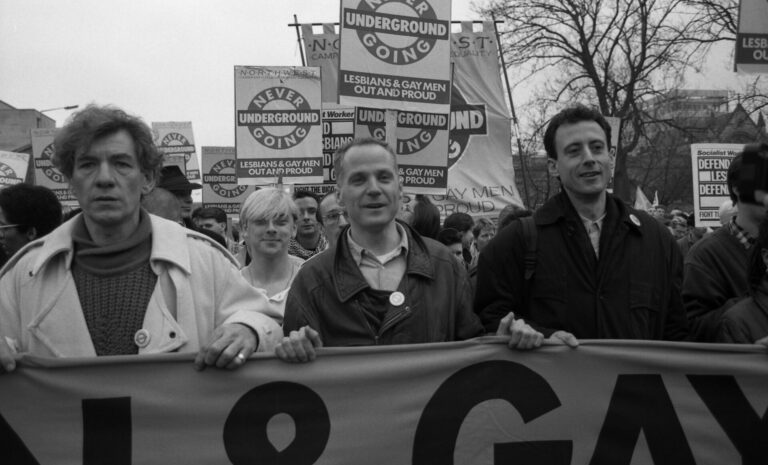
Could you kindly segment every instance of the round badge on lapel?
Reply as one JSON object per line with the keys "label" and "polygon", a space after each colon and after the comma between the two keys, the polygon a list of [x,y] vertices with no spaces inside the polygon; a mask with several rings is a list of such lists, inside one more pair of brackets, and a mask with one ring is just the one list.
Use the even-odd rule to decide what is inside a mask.
{"label": "round badge on lapel", "polygon": [[134,343],[140,348],[144,348],[148,346],[151,338],[149,331],[145,329],[139,329],[134,336]]}
{"label": "round badge on lapel", "polygon": [[400,306],[404,303],[405,299],[405,298],[404,294],[398,291],[395,291],[390,295],[389,300],[390,304],[391,304],[396,307]]}
{"label": "round badge on lapel", "polygon": [[629,217],[633,224],[634,224],[639,227],[641,224],[640,220],[633,214],[630,214]]}

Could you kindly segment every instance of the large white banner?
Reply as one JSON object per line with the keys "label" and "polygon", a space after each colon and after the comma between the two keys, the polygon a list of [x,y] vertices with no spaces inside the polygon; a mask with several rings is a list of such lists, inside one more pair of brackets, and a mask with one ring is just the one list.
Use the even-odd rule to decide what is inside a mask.
{"label": "large white banner", "polygon": [[7,186],[23,183],[26,177],[29,164],[29,155],[25,153],[21,153],[5,151],[0,151],[0,189]]}
{"label": "large white banner", "polygon": [[738,29],[735,47],[735,61],[737,71],[749,73],[768,73],[768,0],[740,0],[739,8]]}
{"label": "large white banner", "polygon": [[341,0],[341,38],[339,68],[339,102],[343,105],[373,107],[422,112],[445,113],[449,112],[450,96],[450,36],[451,2],[443,0]]}
{"label": "large white banner", "polygon": [[733,158],[743,150],[744,144],[724,144],[713,143],[709,144],[691,144],[693,190],[695,222],[697,227],[720,227],[719,207],[730,198],[727,186],[727,172]]}
{"label": "large white banner", "polygon": [[243,201],[256,189],[252,186],[240,185],[235,172],[236,160],[234,147],[225,147],[203,146],[201,150],[203,172],[202,197],[203,207],[219,207],[229,215],[238,215]]}
{"label": "large white banner", "polygon": [[337,86],[338,80],[340,40],[339,36],[335,31],[335,27],[333,23],[322,24],[322,33],[316,34],[311,24],[303,24],[301,28],[305,49],[306,62],[308,66],[317,67],[321,68],[322,88],[322,103],[338,103],[338,91]]}
{"label": "large white banner", "polygon": [[268,185],[280,182],[288,184],[303,183],[323,183],[322,151],[321,98],[320,69],[315,67],[265,67],[235,66],[235,136],[238,180],[242,184]]}
{"label": "large white banner", "polygon": [[[182,173],[192,182],[201,180],[200,169],[196,152],[193,131],[191,122],[152,122],[153,135],[158,149],[165,154],[166,158],[170,163],[177,164],[182,168]],[[183,156],[183,162],[180,161]]]}
{"label": "large white banner", "polygon": [[18,465],[243,464],[403,464],[422,465],[445,464],[637,465],[666,464],[685,465],[768,464],[768,358],[765,347],[640,341],[583,341],[578,349],[549,345],[533,351],[510,350],[497,338],[456,343],[321,350],[316,361],[306,364],[288,364],[261,354],[236,371],[216,370],[194,371],[190,354],[61,360],[23,358],[16,373],[0,375],[0,440],[3,463]]}

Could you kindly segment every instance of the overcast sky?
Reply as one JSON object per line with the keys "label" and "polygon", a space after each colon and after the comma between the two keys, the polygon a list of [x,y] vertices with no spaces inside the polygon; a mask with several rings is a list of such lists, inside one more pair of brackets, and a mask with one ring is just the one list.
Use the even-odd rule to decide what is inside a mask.
{"label": "overcast sky", "polygon": [[[83,106],[91,102],[114,104],[142,117],[147,121],[192,121],[198,153],[202,145],[234,145],[233,86],[234,65],[299,66],[301,62],[295,29],[287,26],[296,14],[300,22],[338,22],[339,0],[0,0],[0,99],[18,108],[44,109],[76,104]],[[480,19],[472,10],[470,0],[453,0],[453,20]],[[71,111],[54,111],[46,113],[62,125]]]}
{"label": "overcast sky", "polygon": [[[339,0],[0,0],[0,99],[18,108],[44,109],[76,104],[83,106],[91,102],[116,104],[148,121],[192,121],[198,153],[202,145],[234,145],[233,91],[233,65],[301,65],[295,29],[287,26],[297,14],[299,22],[338,22]],[[709,76],[692,76],[687,87],[713,87],[734,81],[726,51],[719,59],[708,60]],[[453,0],[453,20],[480,19],[471,6],[472,0]],[[61,126],[71,111],[47,112]],[[524,101],[523,90],[515,90],[515,100]]]}

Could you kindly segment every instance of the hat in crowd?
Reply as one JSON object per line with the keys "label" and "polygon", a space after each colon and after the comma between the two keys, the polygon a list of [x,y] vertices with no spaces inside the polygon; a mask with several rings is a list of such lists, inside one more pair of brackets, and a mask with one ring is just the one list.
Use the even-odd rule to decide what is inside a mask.
{"label": "hat in crowd", "polygon": [[161,171],[160,180],[157,187],[163,188],[169,191],[183,191],[201,189],[201,185],[197,183],[190,183],[186,176],[182,172],[179,166],[175,165],[171,165],[167,166],[164,166]]}

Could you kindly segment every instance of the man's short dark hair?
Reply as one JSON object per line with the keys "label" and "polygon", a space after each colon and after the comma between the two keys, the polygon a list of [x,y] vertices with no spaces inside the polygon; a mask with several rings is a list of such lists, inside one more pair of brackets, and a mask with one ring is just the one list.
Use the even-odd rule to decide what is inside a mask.
{"label": "man's short dark hair", "polygon": [[472,218],[469,214],[460,212],[453,213],[445,218],[443,225],[443,229],[451,228],[455,229],[462,233],[465,233],[473,228],[474,224],[474,220]]}
{"label": "man's short dark hair", "polygon": [[227,223],[227,217],[226,213],[223,209],[216,207],[208,207],[204,208],[201,208],[198,213],[197,216],[198,219],[213,219],[219,223]]}
{"label": "man's short dark hair", "polygon": [[741,168],[742,162],[742,154],[738,153],[732,160],[729,166],[727,173],[727,187],[731,201],[736,205],[739,199],[733,188],[738,186],[739,176],[739,172]]}
{"label": "man's short dark hair", "polygon": [[322,218],[320,212],[320,200],[316,194],[310,191],[306,190],[295,190],[293,196],[293,200],[295,201],[302,198],[310,198],[314,199],[317,206],[316,215],[316,219],[319,224],[322,224]]}
{"label": "man's short dark hair", "polygon": [[454,245],[452,244],[462,243],[463,234],[458,230],[450,227],[441,229],[438,234],[436,239],[441,243],[447,246]]}
{"label": "man's short dark hair", "polygon": [[140,118],[130,115],[118,108],[110,106],[98,106],[93,104],[74,114],[64,127],[57,134],[54,141],[55,152],[52,158],[52,162],[67,178],[71,179],[74,169],[74,164],[77,156],[86,152],[95,140],[111,135],[121,130],[127,131],[131,136],[135,145],[137,158],[141,171],[155,180],[159,179],[159,173],[162,166],[163,156],[157,149],[154,143],[151,130]]}
{"label": "man's short dark hair", "polygon": [[438,207],[433,204],[427,196],[419,194],[415,195],[415,204],[412,213],[411,227],[418,232],[421,236],[436,239],[440,229],[440,213]]}
{"label": "man's short dark hair", "polygon": [[8,224],[19,224],[18,230],[25,233],[34,227],[37,237],[41,237],[49,233],[62,223],[62,207],[55,193],[46,187],[26,184],[17,184],[0,190],[0,204]]}
{"label": "man's short dark hair", "polygon": [[587,107],[583,105],[578,105],[562,110],[551,119],[544,135],[544,144],[545,150],[549,158],[557,160],[557,155],[555,143],[555,136],[558,128],[564,125],[575,124],[584,121],[594,121],[604,130],[607,144],[610,146],[611,142],[611,128],[604,116],[598,110]]}
{"label": "man's short dark hair", "polygon": [[355,147],[370,145],[376,145],[385,149],[392,157],[396,176],[398,173],[398,168],[397,157],[393,149],[386,142],[372,138],[357,138],[342,146],[334,153],[333,160],[333,167],[336,175],[337,183],[343,179],[343,162],[346,155],[349,150]]}

